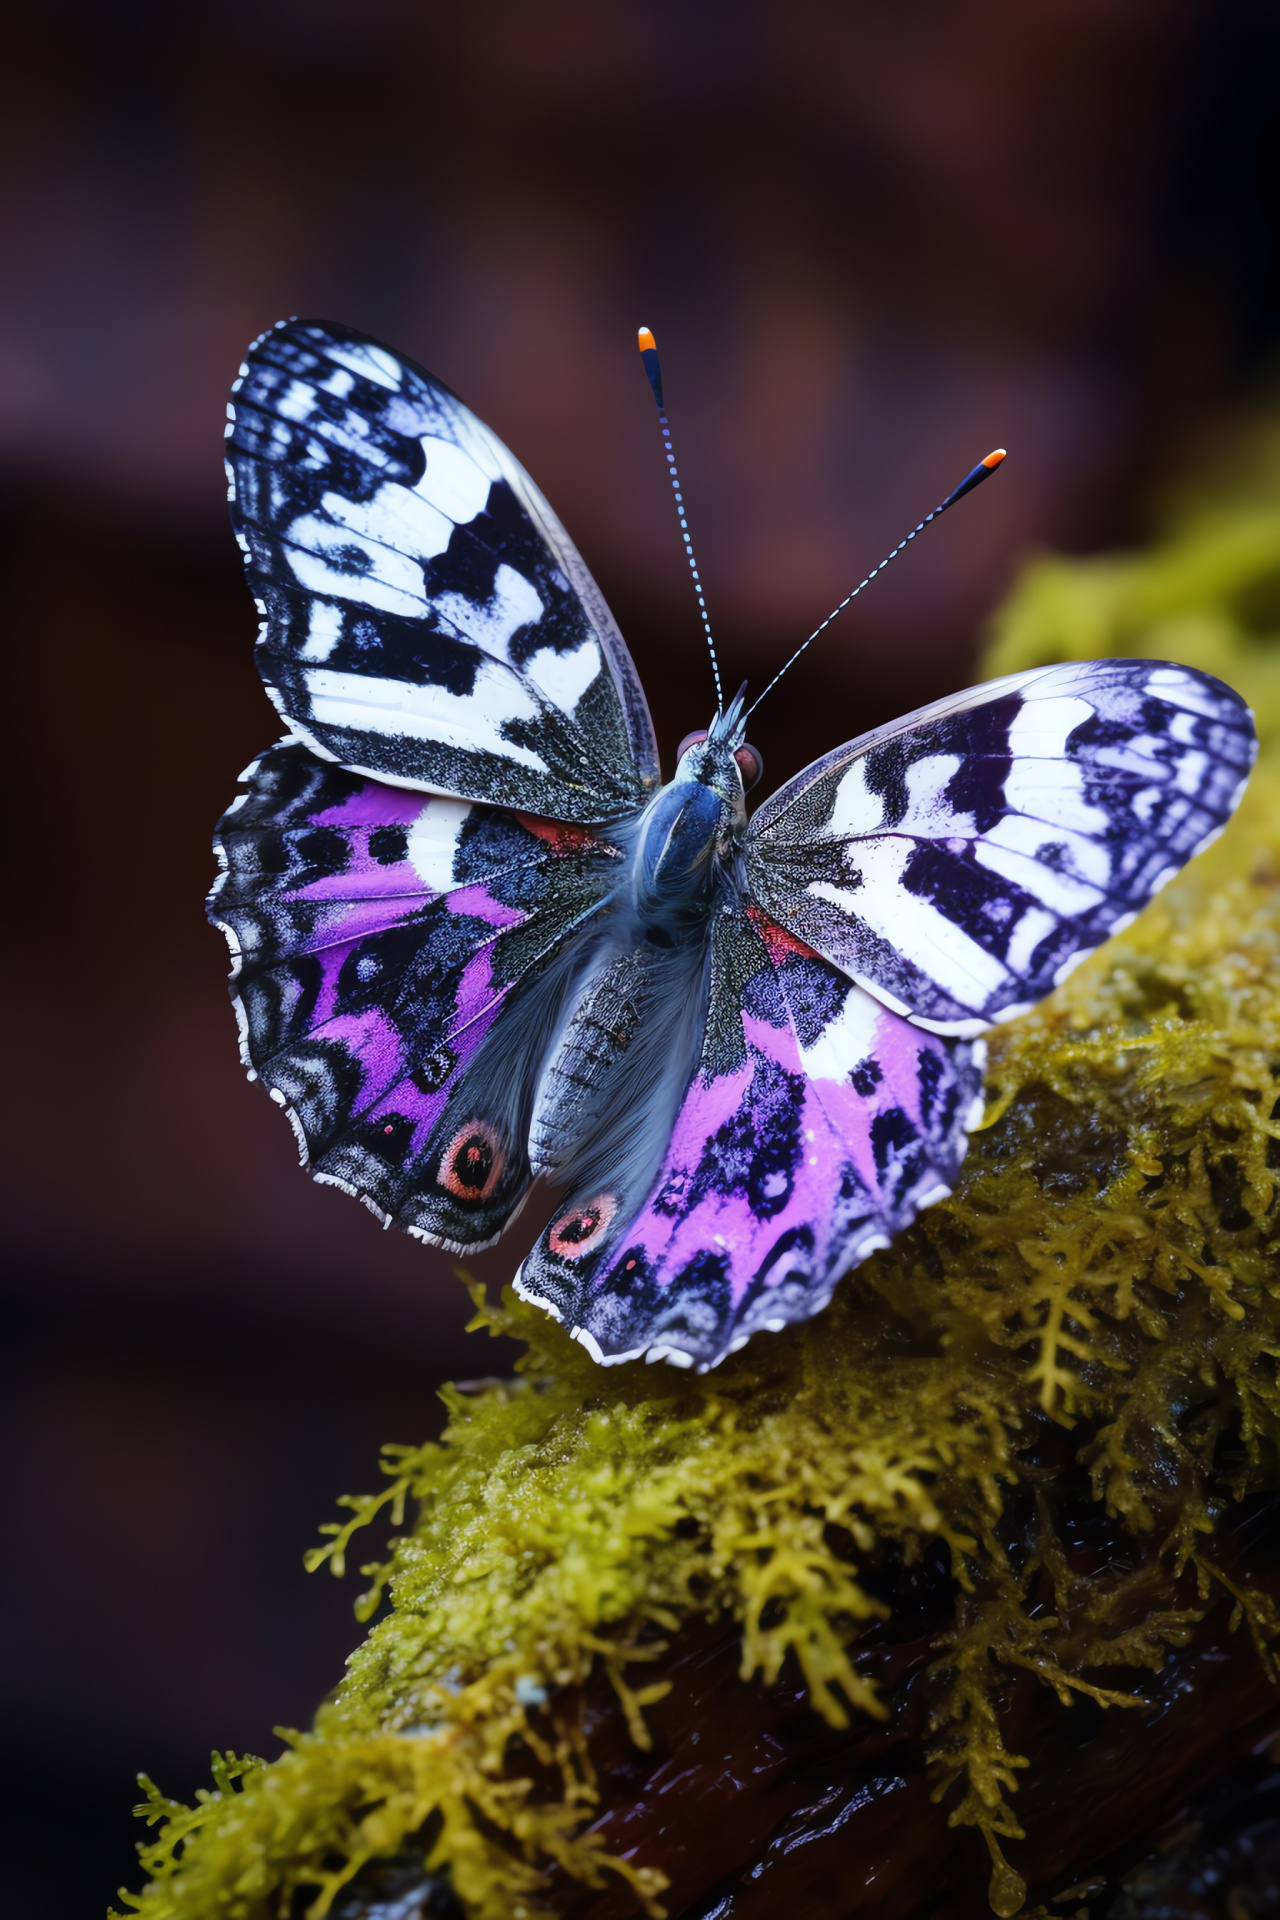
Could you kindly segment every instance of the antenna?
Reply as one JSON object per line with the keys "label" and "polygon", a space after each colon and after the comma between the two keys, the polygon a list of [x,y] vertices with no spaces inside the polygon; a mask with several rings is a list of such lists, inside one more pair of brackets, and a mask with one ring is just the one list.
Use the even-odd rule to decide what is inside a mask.
{"label": "antenna", "polygon": [[990,476],[1006,457],[1005,449],[995,449],[971,470],[956,488],[936,507],[844,598],[796,650],[753,703],[744,719],[749,716],[814,640],[818,637],[866,586],[896,558],[923,529]]}
{"label": "antenna", "polygon": [[709,652],[715,687],[718,713],[723,711],[724,704],[719,668],[697,564],[690,538],[668,420],[664,405],[661,375],[655,338],[650,328],[642,327],[638,334],[638,344],[643,364],[655,399],[681,532],[689,563]]}

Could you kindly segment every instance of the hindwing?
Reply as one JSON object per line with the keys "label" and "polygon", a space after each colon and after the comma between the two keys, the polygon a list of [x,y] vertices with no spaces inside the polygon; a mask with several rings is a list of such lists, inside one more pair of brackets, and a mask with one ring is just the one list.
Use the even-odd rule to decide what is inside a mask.
{"label": "hindwing", "polygon": [[652,1185],[638,1209],[614,1177],[576,1195],[551,1224],[522,1266],[516,1290],[556,1314],[599,1360],[614,1362],[645,1356],[706,1369],[759,1330],[806,1318],[824,1306],[839,1278],[950,1188],[981,1106],[981,1046],[944,1040],[899,1018],[757,909],[716,916],[712,935],[710,988],[702,1050]]}
{"label": "hindwing", "polygon": [[492,1241],[522,1200],[530,1180],[526,1141],[537,1068],[575,971],[575,947],[617,880],[618,852],[590,831],[483,805],[392,788],[325,764],[298,742],[275,747],[247,771],[245,791],[219,825],[222,872],[209,908],[231,942],[244,1060],[293,1121],[303,1158],[317,1177],[361,1197],[383,1220],[462,1251]]}

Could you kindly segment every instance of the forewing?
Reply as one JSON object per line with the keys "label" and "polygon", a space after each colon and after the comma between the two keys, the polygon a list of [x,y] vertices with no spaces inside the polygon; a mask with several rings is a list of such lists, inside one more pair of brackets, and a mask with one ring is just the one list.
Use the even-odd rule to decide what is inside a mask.
{"label": "forewing", "polygon": [[612,1189],[578,1198],[554,1221],[522,1267],[516,1289],[557,1315],[597,1358],[609,1363],[644,1355],[707,1369],[757,1331],[807,1318],[825,1306],[839,1277],[949,1190],[981,1106],[981,1045],[946,1040],[906,1023],[756,909],[718,916],[713,931],[707,1026],[700,1062],[680,1108],[660,1171],[638,1213],[612,1212]]}
{"label": "forewing", "polygon": [[632,662],[598,589],[548,503],[495,435],[432,376],[382,345],[331,323],[290,321],[273,328],[252,346],[233,392],[227,447],[231,512],[263,621],[257,655],[268,690],[293,731],[322,756],[389,782],[586,822],[609,820],[633,810],[658,781],[658,762],[649,715]]}
{"label": "forewing", "polygon": [[244,1062],[292,1119],[303,1159],[316,1177],[357,1195],[383,1220],[463,1251],[490,1242],[520,1204],[530,1180],[525,1142],[535,1075],[568,975],[566,957],[616,880],[617,854],[589,831],[491,807],[392,788],[323,763],[298,742],[268,751],[244,776],[247,788],[220,823],[218,848],[224,871],[210,898],[210,915],[229,937]]}
{"label": "forewing", "polygon": [[1108,659],[1013,675],[924,710],[827,755],[779,791],[753,817],[747,838],[749,890],[771,916],[916,1025],[968,1036],[1026,1011],[1092,949],[1126,925],[1186,860],[1216,838],[1240,799],[1257,749],[1251,714],[1235,693],[1213,677],[1178,665]]}

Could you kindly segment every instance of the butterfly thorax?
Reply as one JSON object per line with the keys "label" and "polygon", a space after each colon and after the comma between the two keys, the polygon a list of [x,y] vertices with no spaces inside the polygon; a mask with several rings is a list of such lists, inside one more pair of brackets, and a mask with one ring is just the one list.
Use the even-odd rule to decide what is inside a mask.
{"label": "butterfly thorax", "polygon": [[633,872],[634,898],[640,921],[656,945],[677,944],[696,935],[731,867],[746,825],[743,780],[729,744],[707,741],[693,745],[682,757],[675,779],[656,795],[640,818]]}

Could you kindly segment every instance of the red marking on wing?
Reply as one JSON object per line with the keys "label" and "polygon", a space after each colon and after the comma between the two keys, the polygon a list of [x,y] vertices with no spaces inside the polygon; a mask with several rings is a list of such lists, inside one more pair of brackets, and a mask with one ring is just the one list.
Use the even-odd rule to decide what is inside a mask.
{"label": "red marking on wing", "polygon": [[596,843],[596,836],[591,829],[514,810],[514,816],[522,827],[543,841],[559,856],[578,851]]}
{"label": "red marking on wing", "polygon": [[763,940],[771,960],[778,963],[786,954],[795,954],[803,957],[820,958],[815,950],[768,917],[761,909],[753,904],[746,907],[746,913]]}

